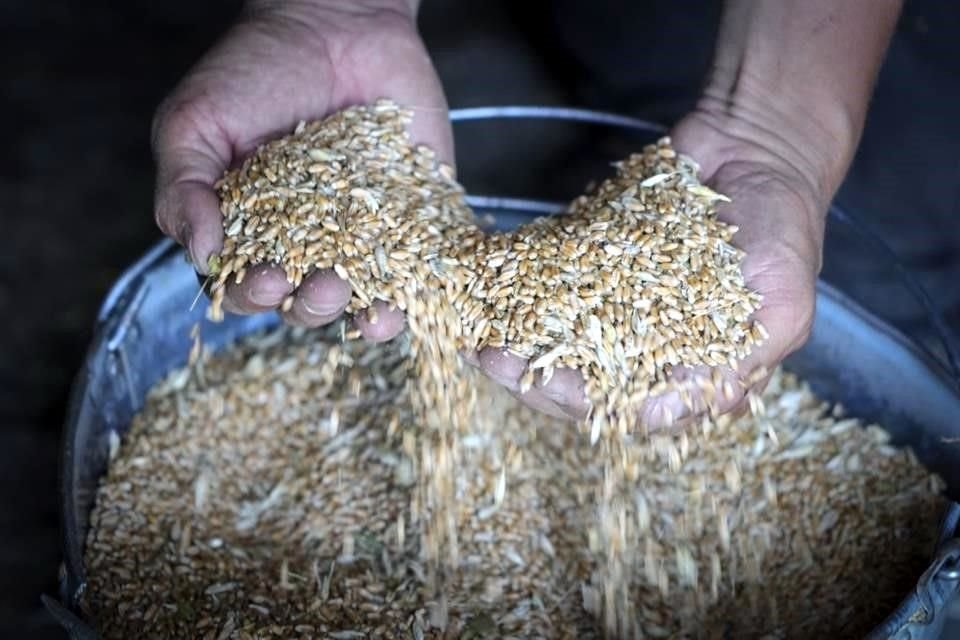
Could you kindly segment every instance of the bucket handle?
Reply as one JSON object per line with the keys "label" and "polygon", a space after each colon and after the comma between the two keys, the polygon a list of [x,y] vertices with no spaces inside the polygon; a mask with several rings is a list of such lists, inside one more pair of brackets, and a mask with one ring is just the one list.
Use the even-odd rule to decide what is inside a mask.
{"label": "bucket handle", "polygon": [[101,640],[100,636],[89,626],[76,615],[55,599],[45,595],[41,595],[41,600],[48,612],[61,626],[67,633],[71,640]]}

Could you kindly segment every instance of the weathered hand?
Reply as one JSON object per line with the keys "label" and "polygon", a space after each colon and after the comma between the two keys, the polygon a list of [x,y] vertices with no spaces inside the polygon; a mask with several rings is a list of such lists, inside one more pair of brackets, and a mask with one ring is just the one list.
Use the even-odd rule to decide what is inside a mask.
{"label": "weathered hand", "polygon": [[[733,201],[719,209],[719,218],[740,228],[732,242],[746,253],[741,266],[747,286],[763,295],[762,307],[754,315],[769,335],[735,371],[725,367],[720,371],[732,395],[718,394],[714,409],[720,413],[741,409],[748,390],[760,391],[769,377],[750,378],[754,372],[771,372],[788,355],[803,345],[809,335],[814,315],[816,279],[821,267],[825,213],[830,199],[817,165],[804,157],[807,152],[794,147],[790,137],[775,135],[748,122],[735,122],[708,112],[698,111],[686,118],[673,131],[674,143],[678,150],[696,159],[701,165],[701,179]],[[675,393],[649,402],[643,415],[651,425],[663,425],[669,416],[690,417],[691,411]],[[694,413],[706,407],[694,398]],[[675,371],[676,376],[689,375],[690,371]],[[702,369],[695,374],[703,375],[707,370]]]}
{"label": "weathered hand", "polygon": [[[701,179],[733,201],[720,209],[720,218],[740,228],[733,242],[747,253],[742,265],[747,286],[763,294],[763,308],[754,315],[770,335],[735,372],[728,368],[719,370],[732,394],[718,394],[711,408],[721,413],[741,408],[748,387],[760,387],[766,379],[755,380],[749,375],[757,369],[769,371],[807,339],[813,318],[816,277],[820,269],[825,210],[829,200],[817,162],[793,146],[790,135],[775,135],[753,122],[703,110],[686,117],[672,132],[675,147],[701,163]],[[582,380],[575,370],[557,371],[546,387],[535,387],[519,397],[534,407],[552,414],[582,418],[589,408],[584,399]],[[687,406],[676,392],[650,399],[638,409],[638,420],[650,428],[662,427],[707,409],[702,398],[693,397],[693,407]],[[517,393],[526,361],[498,350],[488,350],[480,354],[480,363],[490,376]],[[709,376],[711,372],[705,368],[694,371],[677,369],[672,374],[682,379],[694,375]]]}
{"label": "weathered hand", "polygon": [[[760,365],[769,370],[806,340],[814,309],[815,278],[820,266],[825,213],[852,160],[861,134],[873,86],[901,9],[901,0],[844,2],[825,0],[784,0],[780,2],[726,0],[710,73],[699,106],[673,130],[674,146],[702,164],[701,179],[734,201],[722,210],[721,217],[741,227],[733,241],[748,254],[742,266],[748,285],[764,295],[763,309],[756,314],[771,336],[738,369],[742,375]],[[557,373],[546,388],[532,390],[525,399],[554,413],[582,416],[587,410],[579,380],[573,372]],[[638,408],[639,418],[651,427],[687,413],[677,395],[668,395]],[[479,357],[491,375],[516,391],[524,361],[492,352]],[[734,383],[732,397],[722,401],[719,410],[735,408],[742,400],[744,390]],[[689,375],[690,371],[675,371],[675,375]]]}
{"label": "weathered hand", "polygon": [[[452,135],[442,88],[414,24],[411,3],[401,0],[316,0],[312,2],[250,3],[240,21],[188,74],[158,110],[153,128],[153,146],[158,168],[155,214],[160,229],[184,246],[198,271],[206,274],[208,258],[222,248],[223,230],[214,183],[228,167],[238,162],[262,142],[290,131],[299,121],[319,118],[346,106],[387,97],[415,110],[410,132],[414,140],[432,147],[443,161],[453,163]],[[287,322],[316,327],[334,321],[343,311],[351,295],[349,285],[330,271],[310,274],[295,292],[294,306],[283,314]],[[228,285],[224,308],[240,314],[276,309],[293,290],[282,269],[268,264],[252,268],[240,286]],[[403,328],[403,315],[384,306],[378,309],[378,323],[370,325],[363,314],[354,321],[369,340],[390,339]]]}

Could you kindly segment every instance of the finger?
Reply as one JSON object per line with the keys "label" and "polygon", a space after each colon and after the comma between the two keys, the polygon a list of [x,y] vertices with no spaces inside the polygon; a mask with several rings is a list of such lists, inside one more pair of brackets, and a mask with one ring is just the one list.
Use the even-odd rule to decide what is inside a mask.
{"label": "finger", "polygon": [[583,419],[587,416],[590,406],[584,390],[584,381],[579,371],[565,367],[556,369],[547,383],[537,385],[537,390],[549,400],[557,405],[568,417],[576,419]]}
{"label": "finger", "polygon": [[763,393],[768,385],[773,376],[773,372],[768,370],[766,374],[760,379],[751,385],[749,392],[758,395]]}
{"label": "finger", "polygon": [[252,314],[274,309],[280,306],[283,301],[294,289],[293,285],[287,281],[285,272],[276,265],[261,264],[248,268],[245,277],[239,285],[232,279],[228,279],[225,300],[230,299],[231,308],[242,314]]}
{"label": "finger", "polygon": [[547,386],[552,397],[543,388],[534,387],[520,393],[520,380],[527,368],[528,361],[504,349],[496,348],[487,348],[480,351],[477,358],[481,370],[494,381],[504,387],[515,397],[528,406],[549,415],[566,419],[577,418],[585,414],[576,399],[578,394],[582,397],[582,383],[577,372],[565,369],[557,371],[554,376],[560,375],[555,384],[552,379]]}
{"label": "finger", "polygon": [[193,182],[180,182],[158,191],[156,207],[156,218],[158,225],[165,234],[171,237],[187,250],[191,262],[199,272],[205,275],[209,273],[208,261],[211,256],[219,253],[223,245],[223,233],[218,198],[210,185]]}
{"label": "finger", "polygon": [[246,315],[247,313],[234,303],[230,298],[224,297],[221,305],[223,312],[239,315]]}
{"label": "finger", "polygon": [[292,306],[282,314],[285,321],[294,325],[312,328],[328,324],[341,316],[349,302],[352,294],[350,285],[331,270],[315,271],[307,276],[297,290]]}
{"label": "finger", "polygon": [[707,415],[714,417],[724,415],[737,419],[752,411],[754,407],[750,397],[760,397],[774,373],[761,364],[751,369],[722,367],[675,368],[671,373],[675,387],[671,391],[646,399],[638,414],[638,424],[648,432],[672,428],[685,428]]}
{"label": "finger", "polygon": [[524,393],[516,391],[510,391],[511,395],[527,406],[552,417],[567,420],[572,418],[561,406],[547,397],[538,389],[533,388]]}
{"label": "finger", "polygon": [[386,302],[378,300],[374,302],[370,309],[357,314],[353,321],[356,327],[367,341],[380,342],[391,340],[404,330],[405,322],[405,316],[400,310]]}
{"label": "finger", "polygon": [[701,367],[691,369],[676,367],[671,374],[673,383],[684,383],[690,394],[688,399],[675,390],[646,400],[640,410],[638,419],[642,427],[652,430],[674,427],[687,420],[709,412],[717,416],[730,412],[748,400],[747,391],[756,394],[762,392],[772,372],[783,358],[802,345],[810,330],[814,305],[814,277],[801,261],[793,262],[780,256],[772,256],[759,251],[754,254],[754,262],[744,265],[745,276],[749,278],[751,287],[763,292],[763,303],[752,319],[765,328],[768,336],[761,344],[753,347],[750,354],[738,363],[736,371],[726,366],[713,369]]}
{"label": "finger", "polygon": [[644,433],[649,433],[677,427],[688,422],[701,413],[692,408],[681,393],[677,391],[670,391],[647,399],[641,404],[637,416],[638,427]]}
{"label": "finger", "polygon": [[161,230],[185,247],[195,268],[203,274],[207,274],[209,257],[220,252],[223,244],[222,217],[219,210],[219,202],[212,186],[226,167],[230,145],[214,145],[200,140],[199,134],[189,124],[180,124],[185,119],[175,113],[159,120],[154,138],[154,152],[157,165],[157,184],[155,196],[155,219]]}
{"label": "finger", "polygon": [[741,400],[741,401],[728,411],[727,414],[732,420],[737,420],[747,415],[750,410],[750,405],[745,395]]}
{"label": "finger", "polygon": [[703,367],[675,367],[670,374],[671,385],[669,390],[646,399],[640,406],[637,417],[639,427],[648,432],[681,427],[708,413],[715,416],[727,413],[744,400],[746,385],[738,372],[728,367]]}

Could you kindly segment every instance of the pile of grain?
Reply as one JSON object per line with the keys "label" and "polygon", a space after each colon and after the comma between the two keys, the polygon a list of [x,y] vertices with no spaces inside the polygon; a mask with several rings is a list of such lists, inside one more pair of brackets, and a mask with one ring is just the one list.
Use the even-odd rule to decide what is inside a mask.
{"label": "pile of grain", "polygon": [[[508,233],[485,234],[477,225],[449,168],[437,163],[431,151],[411,144],[404,130],[411,114],[384,100],[374,105],[349,108],[317,123],[301,124],[292,135],[267,143],[218,183],[227,238],[222,253],[211,265],[214,276],[211,317],[218,320],[226,283],[243,280],[247,266],[266,262],[281,265],[295,286],[312,270],[332,269],[354,287],[349,311],[375,313],[374,300],[392,303],[407,313],[415,366],[418,467],[420,487],[411,509],[432,521],[421,533],[432,573],[442,573],[441,562],[457,564],[458,545],[453,513],[453,475],[463,457],[462,440],[473,403],[470,383],[456,353],[502,346],[530,361],[520,381],[521,391],[549,382],[557,366],[581,371],[593,415],[584,424],[608,477],[597,497],[599,544],[607,550],[604,605],[609,629],[624,631],[633,624],[626,597],[632,549],[624,545],[624,520],[632,519],[630,505],[617,500],[617,491],[635,479],[635,468],[649,457],[647,450],[623,442],[636,429],[636,409],[647,396],[673,389],[675,366],[736,365],[765,334],[750,318],[761,298],[746,288],[739,266],[743,254],[729,243],[736,229],[716,219],[716,204],[726,199],[698,182],[696,162],[674,152],[667,138],[618,164],[616,175],[571,204],[568,214],[540,219]],[[647,449],[675,463],[688,445],[662,438]],[[690,380],[685,384],[710,387],[711,381]]]}
{"label": "pile of grain", "polygon": [[557,365],[582,371],[598,425],[611,421],[622,434],[634,427],[635,417],[628,411],[649,395],[666,392],[673,366],[736,365],[765,337],[764,328],[749,319],[760,303],[759,295],[747,289],[738,265],[744,254],[729,243],[738,229],[716,219],[716,204],[728,199],[699,183],[695,161],[673,151],[668,137],[617,164],[617,175],[572,203],[567,214],[542,218],[508,233],[484,234],[478,227],[448,166],[437,163],[431,150],[411,144],[404,130],[411,114],[384,100],[372,106],[348,108],[324,120],[300,125],[294,134],[266,144],[218,183],[227,242],[214,264],[212,317],[219,318],[225,282],[243,280],[247,266],[266,262],[281,265],[295,286],[312,270],[334,269],[355,290],[348,311],[366,310],[378,299],[406,309],[410,301],[403,288],[415,282],[433,304],[448,300],[459,317],[458,347],[470,351],[500,346],[532,361],[523,380],[524,389],[550,378]]}
{"label": "pile of grain", "polygon": [[[460,563],[446,574],[446,601],[435,600],[419,545],[420,523],[408,509],[416,493],[416,449],[409,433],[415,419],[408,384],[407,348],[401,340],[383,346],[340,340],[339,334],[280,329],[251,337],[182,371],[174,371],[155,387],[114,456],[96,499],[85,555],[88,578],[83,604],[107,640],[136,637],[225,639],[282,638],[600,638],[604,554],[596,546],[594,496],[605,475],[595,448],[566,424],[528,410],[491,383],[480,382],[483,401],[463,435],[464,455],[457,480]],[[907,451],[892,448],[880,428],[865,426],[820,402],[794,377],[778,372],[765,393],[766,418],[718,419],[709,438],[692,437],[679,474],[657,459],[640,467],[629,498],[641,516],[632,544],[642,551],[628,592],[642,637],[857,637],[889,611],[925,567],[942,505],[938,484]],[[690,558],[727,569],[695,575],[707,597],[677,586],[690,579]]]}
{"label": "pile of grain", "polygon": [[696,163],[673,150],[667,137],[616,165],[616,175],[572,203],[567,214],[541,218],[507,233],[495,233],[478,242],[471,256],[457,256],[473,276],[464,295],[466,302],[457,305],[473,340],[469,348],[502,347],[531,361],[522,386],[533,386],[537,372],[548,381],[557,365],[577,369],[585,377],[587,397],[596,409],[590,434],[594,443],[601,435],[600,425],[612,425],[622,434],[636,429],[636,415],[625,409],[668,389],[673,366],[735,365],[766,337],[763,327],[749,318],[760,305],[760,296],[746,288],[739,266],[744,253],[729,244],[737,228],[717,220],[715,204],[727,199],[699,183]]}
{"label": "pile of grain", "polygon": [[[102,490],[89,548],[93,608],[109,628],[131,630],[146,619],[176,626],[178,637],[199,626],[199,637],[250,637],[262,632],[336,637],[477,637],[484,625],[507,636],[585,637],[599,627],[623,637],[714,630],[720,618],[753,629],[747,619],[797,622],[791,602],[767,599],[768,586],[785,576],[821,568],[806,556],[784,563],[783,554],[812,554],[825,535],[866,540],[892,530],[868,531],[835,522],[868,482],[819,471],[803,493],[818,499],[797,505],[778,486],[783,471],[830,461],[845,471],[853,450],[883,447],[848,425],[835,436],[813,415],[801,422],[704,420],[699,431],[651,435],[636,427],[633,410],[648,396],[674,388],[673,368],[738,364],[766,334],[749,319],[761,301],[743,282],[731,227],[717,220],[715,205],[725,199],[697,182],[697,165],[662,140],[619,164],[616,175],[573,203],[567,214],[535,221],[510,233],[485,234],[477,225],[449,168],[437,163],[430,150],[411,145],[404,131],[410,115],[389,102],[348,109],[265,145],[218,183],[227,238],[222,253],[213,260],[211,318],[218,321],[226,283],[242,281],[249,265],[279,264],[295,286],[314,269],[332,269],[354,288],[348,311],[376,315],[376,300],[406,311],[409,331],[394,347],[336,346],[282,333],[234,352],[172,380],[140,416],[130,444],[157,454],[128,453],[118,459]],[[593,415],[582,425],[589,437],[521,409],[464,368],[458,352],[501,346],[530,360],[520,388],[544,384],[559,366],[582,372]],[[928,484],[924,471],[891,451],[889,498]],[[112,603],[142,600],[147,575],[176,596],[149,608]],[[164,492],[140,489],[129,521],[127,488],[159,480]],[[138,558],[133,569],[115,561],[125,556]],[[711,394],[714,381],[690,379]],[[780,521],[774,504],[791,505]],[[763,583],[760,577],[773,568],[781,573]]]}

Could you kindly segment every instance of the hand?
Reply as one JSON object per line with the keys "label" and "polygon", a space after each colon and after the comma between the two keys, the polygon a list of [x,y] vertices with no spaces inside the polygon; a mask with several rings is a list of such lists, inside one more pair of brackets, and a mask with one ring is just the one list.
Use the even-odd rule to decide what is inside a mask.
{"label": "hand", "polygon": [[[704,94],[696,110],[673,130],[674,146],[702,164],[701,179],[734,201],[721,210],[720,217],[741,227],[733,241],[748,254],[742,265],[748,286],[764,294],[763,308],[755,315],[770,333],[770,338],[737,368],[742,375],[761,365],[770,370],[807,339],[813,315],[816,276],[820,267],[825,213],[851,162],[862,130],[870,95],[901,9],[902,0],[835,2],[831,0],[784,0],[777,2],[726,0],[712,65]],[[525,397],[530,403],[555,413],[581,417],[587,410],[581,384],[574,372],[557,373],[547,388],[531,390]],[[516,391],[525,363],[517,358],[490,351],[479,358],[493,377]],[[677,394],[669,394],[639,407],[640,420],[649,426],[672,422],[669,417],[689,414]],[[718,410],[739,407],[744,391],[733,383],[734,396],[723,401]],[[733,371],[725,371],[727,383],[738,377]],[[677,376],[689,375],[690,371],[675,370]]]}
{"label": "hand", "polygon": [[[756,381],[748,376],[759,368],[770,372],[808,337],[814,313],[816,277],[820,269],[825,213],[836,181],[820,169],[830,164],[812,156],[806,146],[810,136],[791,131],[787,120],[779,121],[779,127],[768,128],[744,113],[733,116],[707,99],[701,108],[680,122],[672,132],[674,146],[701,164],[701,180],[733,200],[718,211],[720,219],[740,227],[732,242],[747,253],[741,265],[747,286],[763,295],[762,307],[753,317],[767,329],[770,337],[741,363],[736,372],[725,367],[719,371],[733,395],[719,394],[711,410],[721,413],[743,410],[747,388],[761,389],[769,376]],[[546,386],[517,396],[534,407],[554,415],[583,418],[589,408],[584,399],[582,379],[574,370],[558,371]],[[703,398],[693,397],[693,407],[686,406],[677,392],[650,399],[638,410],[638,420],[650,428],[664,427],[707,410]],[[526,361],[498,350],[486,350],[480,354],[480,363],[490,376],[519,395],[519,380],[526,367]],[[709,369],[677,369],[672,374],[678,379],[711,375]]]}
{"label": "hand", "polygon": [[[714,410],[720,413],[744,411],[748,392],[759,393],[781,361],[805,343],[812,327],[815,308],[816,280],[821,268],[825,216],[833,191],[834,178],[825,174],[818,159],[808,157],[814,139],[792,134],[786,121],[776,134],[754,123],[702,108],[686,118],[671,132],[677,149],[701,163],[701,180],[733,201],[719,209],[718,218],[740,228],[732,242],[746,253],[741,265],[747,287],[762,294],[761,308],[753,315],[770,336],[741,363],[736,371],[724,367],[720,372],[732,395],[719,394]],[[663,425],[664,406],[675,416],[691,417],[691,409],[684,405],[677,394],[667,394],[644,407],[653,425]],[[694,399],[695,410],[705,410],[703,402]],[[689,375],[690,371],[675,371],[675,376]],[[757,380],[749,377],[756,371],[762,374]]]}
{"label": "hand", "polygon": [[[240,21],[188,74],[159,109],[154,122],[153,147],[158,167],[155,213],[159,227],[185,247],[198,272],[206,275],[208,258],[221,250],[223,241],[222,218],[213,185],[227,169],[253,151],[258,144],[291,131],[298,121],[316,119],[347,106],[389,98],[415,111],[410,130],[413,141],[431,146],[442,161],[453,163],[453,143],[443,91],[416,28],[411,3],[404,0],[316,0],[312,2],[250,3]],[[351,296],[349,285],[331,272],[313,272],[294,292],[282,269],[269,264],[251,268],[241,285],[228,285],[223,308],[236,313],[254,313],[278,308],[291,292],[296,296],[291,310],[282,314],[287,322],[312,327],[329,323],[341,315]],[[363,313],[354,321],[368,340],[387,340],[403,330],[403,314],[382,305],[376,324],[370,324]]]}

